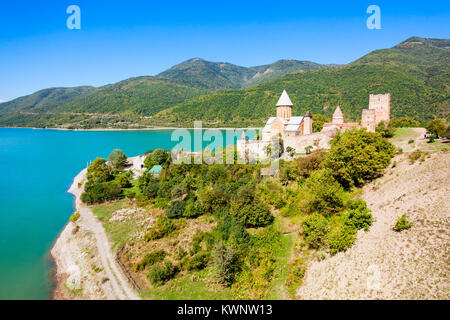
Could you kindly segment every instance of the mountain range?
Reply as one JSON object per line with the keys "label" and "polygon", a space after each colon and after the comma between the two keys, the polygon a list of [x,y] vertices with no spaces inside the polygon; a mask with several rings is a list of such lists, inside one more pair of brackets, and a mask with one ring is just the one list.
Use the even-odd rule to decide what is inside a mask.
{"label": "mountain range", "polygon": [[449,118],[450,39],[428,39],[412,37],[389,49],[376,50],[345,66],[319,64],[307,61],[281,60],[271,64],[249,68],[221,62],[212,62],[196,58],[181,63],[155,76],[136,77],[101,87],[50,88],[0,104],[0,126],[65,127],[133,127],[158,125],[191,126],[193,120],[203,120],[214,126],[236,126],[252,124],[258,125],[275,113],[274,107],[281,92],[286,89],[294,104],[294,114],[303,115],[306,111],[330,116],[338,104],[348,120],[359,120],[362,109],[367,108],[370,93],[392,93],[391,112],[394,117],[408,116],[422,122],[437,117]]}

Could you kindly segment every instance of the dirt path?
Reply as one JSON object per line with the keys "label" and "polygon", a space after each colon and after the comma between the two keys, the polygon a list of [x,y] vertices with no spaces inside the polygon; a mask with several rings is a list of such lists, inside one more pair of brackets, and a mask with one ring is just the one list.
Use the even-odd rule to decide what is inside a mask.
{"label": "dirt path", "polygon": [[[404,155],[397,157],[397,167],[388,169],[383,177],[365,187],[362,195],[376,219],[368,232],[360,231],[356,242],[350,249],[322,261],[315,261],[309,266],[302,286],[297,289],[297,298],[302,299],[450,299],[450,202],[448,197],[450,190],[450,152],[440,152],[432,155],[422,163],[418,161],[411,165]],[[408,219],[413,222],[412,229],[400,232],[392,231],[396,219],[403,214],[407,214]]]}
{"label": "dirt path", "polygon": [[66,279],[79,273],[82,280],[89,284],[89,288],[94,286],[97,288],[88,290],[94,293],[86,293],[87,298],[101,298],[96,295],[97,291],[102,290],[102,297],[108,299],[116,299],[125,300],[129,299],[136,300],[140,298],[121,271],[111,250],[111,245],[109,241],[102,225],[95,217],[90,209],[81,202],[80,197],[84,188],[83,184],[86,174],[86,168],[75,177],[75,179],[69,191],[76,197],[76,210],[80,213],[80,217],[76,222],[80,230],[84,232],[84,237],[88,236],[92,238],[91,248],[94,245],[96,262],[101,265],[101,276],[108,279],[107,286],[99,283],[98,279],[91,279],[98,276],[89,272],[90,266],[86,265],[86,259],[79,251],[81,246],[76,244],[74,248],[73,242],[76,242],[75,236],[71,235],[74,228],[70,222],[63,231],[57,241],[52,251],[57,267],[58,279]]}

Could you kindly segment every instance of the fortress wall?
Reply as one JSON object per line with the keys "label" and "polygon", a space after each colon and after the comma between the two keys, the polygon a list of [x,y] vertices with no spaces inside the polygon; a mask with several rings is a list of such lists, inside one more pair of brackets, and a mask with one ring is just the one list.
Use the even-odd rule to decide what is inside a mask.
{"label": "fortress wall", "polygon": [[361,122],[361,126],[367,129],[367,131],[371,132],[375,132],[376,124],[376,111],[372,109],[364,109],[362,112]]}
{"label": "fortress wall", "polygon": [[285,137],[284,142],[284,148],[291,147],[295,149],[297,153],[304,153],[307,146],[313,146],[313,150],[318,148],[323,149],[330,149],[330,142],[336,133],[333,129],[329,131],[313,133],[308,135],[302,135],[290,137]]}
{"label": "fortress wall", "polygon": [[375,95],[371,94],[369,98],[369,110],[375,110],[375,120],[376,124],[375,125],[384,120],[387,124],[388,123],[390,119],[390,95],[389,93],[387,94],[381,94]]}

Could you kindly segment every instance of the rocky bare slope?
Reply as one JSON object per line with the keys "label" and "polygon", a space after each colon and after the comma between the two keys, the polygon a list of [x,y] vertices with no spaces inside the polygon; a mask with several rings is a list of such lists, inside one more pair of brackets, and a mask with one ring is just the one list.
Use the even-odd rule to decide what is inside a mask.
{"label": "rocky bare slope", "polygon": [[[302,287],[297,288],[297,298],[302,299],[450,299],[450,271],[449,267],[450,249],[450,204],[448,195],[450,191],[450,151],[434,153],[423,162],[410,163],[406,154],[396,157],[397,166],[389,169],[383,177],[365,187],[362,195],[376,219],[368,232],[361,231],[355,244],[345,252],[340,253],[328,259],[312,263],[307,270]],[[397,218],[405,214],[413,224],[410,229],[397,233],[392,229]]]}

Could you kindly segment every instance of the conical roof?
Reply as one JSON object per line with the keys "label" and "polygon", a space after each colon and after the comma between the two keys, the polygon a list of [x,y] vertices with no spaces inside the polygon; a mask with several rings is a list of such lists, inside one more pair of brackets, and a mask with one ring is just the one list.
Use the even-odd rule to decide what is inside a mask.
{"label": "conical roof", "polygon": [[293,106],[293,104],[290,99],[286,91],[287,90],[283,90],[283,92],[280,97],[276,105],[277,106]]}
{"label": "conical roof", "polygon": [[338,106],[333,114],[333,118],[343,118],[343,114],[340,108],[340,106]]}

